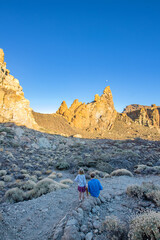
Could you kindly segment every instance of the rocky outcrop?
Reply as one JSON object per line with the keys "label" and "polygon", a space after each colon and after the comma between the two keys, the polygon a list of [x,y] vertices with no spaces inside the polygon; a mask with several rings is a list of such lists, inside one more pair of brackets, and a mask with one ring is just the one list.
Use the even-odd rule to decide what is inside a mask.
{"label": "rocky outcrop", "polygon": [[109,86],[104,89],[103,93],[100,97],[97,93],[93,102],[86,104],[78,101],[78,99],[74,100],[74,101],[70,108],[68,108],[64,100],[57,112],[57,114],[59,114],[66,118],[69,123],[73,126],[77,128],[84,129],[90,131],[97,131],[110,130],[113,126],[117,115],[117,111],[115,110],[111,91]]}
{"label": "rocky outcrop", "polygon": [[4,53],[2,49],[0,49],[0,122],[14,122],[20,125],[24,125],[31,128],[38,128],[38,126],[36,123],[32,114],[32,110],[29,106],[30,102],[26,99],[25,99],[23,91],[21,86],[20,85],[18,80],[11,75],[10,76],[10,71],[6,68],[6,64],[4,61]]}
{"label": "rocky outcrop", "polygon": [[127,106],[124,110],[123,113],[125,113],[135,122],[141,125],[149,127],[155,127],[159,128],[160,126],[160,107],[158,107],[154,104],[150,106],[139,105],[137,104]]}

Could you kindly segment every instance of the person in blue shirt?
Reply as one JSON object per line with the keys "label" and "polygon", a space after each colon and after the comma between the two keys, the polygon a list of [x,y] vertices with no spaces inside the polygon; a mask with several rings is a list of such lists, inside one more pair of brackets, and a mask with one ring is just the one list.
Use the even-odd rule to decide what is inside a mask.
{"label": "person in blue shirt", "polygon": [[100,192],[100,190],[104,189],[103,188],[99,180],[97,179],[95,179],[95,173],[93,172],[90,174],[91,178],[91,179],[88,183],[88,191],[90,194],[92,196],[97,198],[99,196]]}

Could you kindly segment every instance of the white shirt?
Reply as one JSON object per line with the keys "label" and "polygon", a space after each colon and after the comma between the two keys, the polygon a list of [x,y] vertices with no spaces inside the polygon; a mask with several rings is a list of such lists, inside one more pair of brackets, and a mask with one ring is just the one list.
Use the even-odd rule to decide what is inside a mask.
{"label": "white shirt", "polygon": [[86,179],[84,174],[82,175],[78,174],[75,179],[74,181],[78,182],[78,186],[81,187],[87,186],[86,185]]}

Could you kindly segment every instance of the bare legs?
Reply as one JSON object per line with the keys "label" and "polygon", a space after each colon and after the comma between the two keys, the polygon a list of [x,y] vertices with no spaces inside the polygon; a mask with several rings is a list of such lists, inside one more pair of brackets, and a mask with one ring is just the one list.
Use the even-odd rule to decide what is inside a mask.
{"label": "bare legs", "polygon": [[81,197],[82,193],[80,191],[79,193],[79,201],[81,201]]}
{"label": "bare legs", "polygon": [[84,192],[79,192],[79,201],[84,200]]}

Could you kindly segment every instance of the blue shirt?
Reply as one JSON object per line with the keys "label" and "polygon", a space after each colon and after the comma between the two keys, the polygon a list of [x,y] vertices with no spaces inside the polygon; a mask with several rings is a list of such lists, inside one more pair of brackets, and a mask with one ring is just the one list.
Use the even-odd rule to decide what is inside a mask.
{"label": "blue shirt", "polygon": [[98,197],[100,193],[100,189],[101,191],[103,188],[99,180],[97,179],[91,179],[88,183],[88,192],[92,195],[90,196],[97,197]]}

